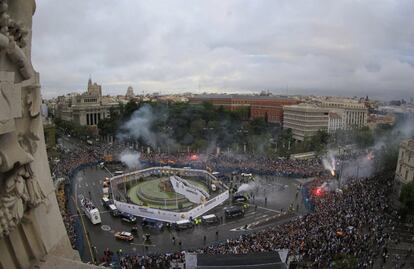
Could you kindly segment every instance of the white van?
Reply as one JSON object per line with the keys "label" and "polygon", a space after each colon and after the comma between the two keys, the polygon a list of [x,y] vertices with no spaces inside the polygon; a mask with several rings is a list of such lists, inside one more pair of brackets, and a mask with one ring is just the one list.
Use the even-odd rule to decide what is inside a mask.
{"label": "white van", "polygon": [[208,214],[210,215],[206,215],[201,217],[202,221],[203,224],[210,225],[218,224],[219,222],[219,218],[214,214]]}
{"label": "white van", "polygon": [[179,230],[183,230],[188,229],[193,227],[193,223],[191,221],[187,220],[179,220],[181,221],[177,221],[175,225],[175,229],[179,231]]}

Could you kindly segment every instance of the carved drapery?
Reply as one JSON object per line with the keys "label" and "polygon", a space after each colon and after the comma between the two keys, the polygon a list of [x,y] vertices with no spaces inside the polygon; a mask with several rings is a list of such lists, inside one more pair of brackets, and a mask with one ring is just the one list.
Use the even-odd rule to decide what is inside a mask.
{"label": "carved drapery", "polygon": [[45,200],[45,195],[36,177],[31,168],[31,164],[34,158],[33,156],[37,149],[39,139],[36,128],[39,124],[40,96],[38,79],[29,60],[23,50],[27,43],[26,38],[28,31],[18,22],[13,21],[9,15],[7,1],[0,0],[0,57],[9,63],[8,68],[4,71],[0,71],[0,238],[9,234],[23,220],[26,211],[37,206]]}

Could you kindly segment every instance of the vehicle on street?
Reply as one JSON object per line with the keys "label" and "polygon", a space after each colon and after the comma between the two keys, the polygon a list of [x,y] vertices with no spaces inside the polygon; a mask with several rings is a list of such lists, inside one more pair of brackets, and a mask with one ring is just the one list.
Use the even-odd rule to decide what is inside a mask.
{"label": "vehicle on street", "polygon": [[109,205],[114,203],[106,196],[104,196],[101,200],[102,204],[104,208],[109,209]]}
{"label": "vehicle on street", "polygon": [[127,241],[132,241],[134,240],[134,236],[129,232],[121,231],[123,232],[116,232],[115,235],[114,235],[116,239]]}
{"label": "vehicle on street", "polygon": [[136,217],[134,215],[124,212],[120,212],[119,216],[121,217],[121,220],[127,223],[131,223],[132,224],[136,223]]}
{"label": "vehicle on street", "polygon": [[114,217],[118,217],[120,214],[119,210],[117,208],[114,204],[109,204],[109,208],[110,214]]}
{"label": "vehicle on street", "polygon": [[203,224],[208,225],[212,225],[219,224],[219,222],[220,222],[218,217],[214,214],[208,214],[210,215],[206,215],[201,217],[202,223]]}
{"label": "vehicle on street", "polygon": [[193,228],[194,224],[189,220],[180,220],[175,223],[174,228],[178,231],[184,230],[188,229]]}
{"label": "vehicle on street", "polygon": [[149,229],[161,231],[164,229],[164,223],[157,220],[147,218],[143,218],[141,224],[143,229]]}
{"label": "vehicle on street", "polygon": [[106,188],[110,186],[110,180],[107,176],[103,181],[103,187]]}
{"label": "vehicle on street", "polygon": [[240,194],[237,194],[233,196],[233,201],[235,202],[244,203],[242,202],[247,202],[248,200],[249,199],[245,196]]}
{"label": "vehicle on street", "polygon": [[92,202],[92,201],[82,195],[79,195],[80,202],[80,206],[89,220],[90,220],[92,224],[97,224],[101,223],[101,219],[99,211],[96,207]]}
{"label": "vehicle on street", "polygon": [[241,217],[244,216],[244,210],[242,206],[232,206],[224,208],[225,217],[230,219],[231,218]]}

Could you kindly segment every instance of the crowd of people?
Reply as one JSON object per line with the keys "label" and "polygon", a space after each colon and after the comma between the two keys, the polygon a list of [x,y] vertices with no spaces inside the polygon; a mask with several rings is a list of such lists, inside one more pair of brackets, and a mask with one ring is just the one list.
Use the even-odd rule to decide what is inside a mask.
{"label": "crowd of people", "polygon": [[[361,268],[371,268],[375,260],[381,254],[381,250],[391,235],[388,228],[394,225],[388,205],[387,193],[390,187],[390,179],[382,176],[377,175],[369,178],[350,178],[339,192],[327,190],[317,194],[311,191],[311,201],[315,208],[314,212],[300,217],[285,224],[251,234],[245,234],[234,240],[228,240],[201,249],[193,250],[197,253],[220,254],[237,254],[272,251],[279,249],[289,249],[289,255],[298,261],[314,267],[330,267],[339,256],[356,257],[357,266]],[[312,176],[317,178],[306,186],[310,191],[321,185],[326,178],[320,176],[324,169],[319,159],[303,160],[293,160],[244,157],[240,158],[224,154],[218,156],[210,156],[203,160],[206,166],[211,167],[215,170],[230,169],[241,171],[260,171],[263,175],[267,173],[308,177]],[[81,164],[101,160],[108,152],[115,155],[123,151],[123,146],[118,144],[93,147],[64,151],[64,158],[51,167],[55,176],[65,176]],[[179,253],[146,256],[117,254],[119,263],[123,269],[138,268],[168,268],[172,262],[185,262],[183,253]],[[151,163],[169,162],[172,164],[185,165],[191,162],[196,165],[202,162],[198,159],[193,159],[184,153],[175,155],[146,152],[141,154],[141,158]],[[70,231],[70,219],[64,211],[65,224]],[[107,261],[113,257],[107,253],[101,260]]]}
{"label": "crowd of people", "polygon": [[[289,249],[290,254],[300,261],[307,263],[313,267],[321,268],[331,266],[338,256],[356,257],[358,268],[372,268],[376,258],[381,254],[382,247],[391,236],[386,228],[394,225],[393,218],[389,217],[390,211],[388,207],[387,193],[390,187],[390,180],[379,175],[371,178],[350,180],[341,192],[329,191],[317,195],[312,195],[312,199],[315,204],[315,212],[299,218],[286,224],[250,235],[242,235],[238,240],[228,240],[223,243],[203,249],[203,253],[237,254],[277,250],[283,248]],[[316,180],[308,187],[316,188],[323,182]]]}
{"label": "crowd of people", "polygon": [[[315,212],[297,218],[287,223],[254,233],[241,235],[238,239],[224,241],[201,249],[191,250],[196,253],[217,254],[244,254],[258,252],[276,251],[280,249],[288,249],[293,260],[314,268],[331,268],[340,258],[356,259],[353,265],[359,268],[373,268],[374,264],[381,256],[385,248],[386,242],[393,236],[390,232],[395,224],[392,210],[388,208],[388,200],[387,195],[391,182],[389,178],[378,175],[370,178],[356,179],[350,179],[341,191],[326,191],[317,195],[312,192],[312,201],[315,205]],[[126,255],[122,256],[121,263],[123,269],[142,268],[170,268],[171,262],[175,261],[174,257],[185,258],[181,253],[152,256]],[[321,185],[323,181],[316,178],[308,187],[314,189]]]}

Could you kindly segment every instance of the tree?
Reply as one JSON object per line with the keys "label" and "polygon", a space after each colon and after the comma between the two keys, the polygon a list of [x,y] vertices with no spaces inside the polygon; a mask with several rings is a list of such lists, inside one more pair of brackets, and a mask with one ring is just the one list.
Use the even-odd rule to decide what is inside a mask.
{"label": "tree", "polygon": [[370,127],[363,127],[359,129],[356,129],[355,132],[355,140],[357,145],[361,148],[366,148],[372,146],[374,142],[374,138],[372,132],[369,128]]}

